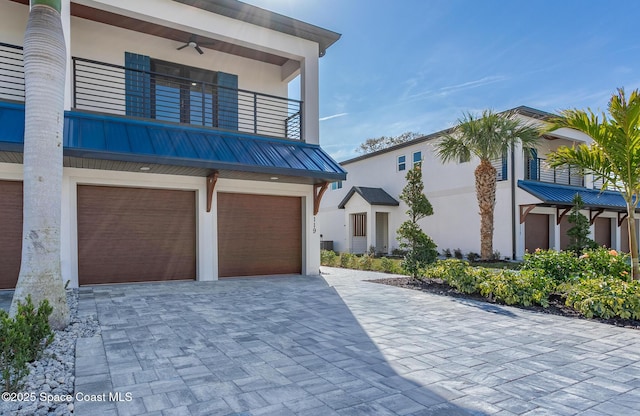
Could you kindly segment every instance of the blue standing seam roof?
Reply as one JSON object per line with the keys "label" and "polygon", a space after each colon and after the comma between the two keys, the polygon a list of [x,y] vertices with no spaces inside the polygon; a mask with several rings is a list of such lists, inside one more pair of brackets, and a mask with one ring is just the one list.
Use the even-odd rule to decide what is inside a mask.
{"label": "blue standing seam roof", "polygon": [[[117,116],[101,115],[71,111],[65,113],[64,136],[64,155],[70,156],[109,160],[160,164],[212,169],[241,171],[313,178],[331,181],[346,180],[346,172],[317,145],[302,142],[189,126],[166,124],[153,121],[144,121]],[[18,152],[23,151],[24,126],[24,104],[0,102],[0,150]]]}
{"label": "blue standing seam roof", "polygon": [[526,180],[518,180],[518,187],[528,192],[541,200],[544,204],[573,206],[573,199],[576,194],[580,195],[586,208],[595,208],[612,209],[618,211],[626,210],[626,203],[620,192],[607,190],[602,191],[597,189],[582,188],[573,186],[563,185]]}

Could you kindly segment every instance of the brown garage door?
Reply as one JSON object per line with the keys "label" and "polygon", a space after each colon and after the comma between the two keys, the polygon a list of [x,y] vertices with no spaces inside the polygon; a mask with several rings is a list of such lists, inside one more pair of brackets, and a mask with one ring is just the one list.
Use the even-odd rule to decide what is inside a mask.
{"label": "brown garage door", "polygon": [[599,246],[612,247],[611,234],[611,219],[609,218],[597,217],[594,223],[594,229],[595,237],[594,239]]}
{"label": "brown garage door", "polygon": [[23,189],[22,182],[16,181],[0,181],[0,289],[10,289],[15,288],[17,282],[21,261],[22,227],[23,195]]}
{"label": "brown garage door", "polygon": [[185,191],[96,186],[78,186],[78,242],[79,284],[86,284],[195,279],[196,263],[195,191]]}
{"label": "brown garage door", "polygon": [[300,274],[302,266],[302,206],[300,197],[290,197],[225,193],[218,193],[218,245],[219,277],[283,274]]}
{"label": "brown garage door", "polygon": [[549,247],[549,215],[543,214],[527,214],[525,222],[525,249],[530,253],[534,252],[537,248],[547,250]]}

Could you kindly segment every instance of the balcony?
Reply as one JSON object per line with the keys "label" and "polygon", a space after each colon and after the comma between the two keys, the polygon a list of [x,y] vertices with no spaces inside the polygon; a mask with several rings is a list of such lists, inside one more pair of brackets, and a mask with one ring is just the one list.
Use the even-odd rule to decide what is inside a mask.
{"label": "balcony", "polygon": [[584,177],[578,167],[570,165],[555,168],[551,167],[546,163],[546,159],[529,156],[525,158],[525,179],[542,182],[583,187],[585,186]]}
{"label": "balcony", "polygon": [[[217,129],[299,141],[305,141],[302,132],[302,101],[228,87],[210,77],[188,78],[171,74],[139,69],[133,66],[122,66],[74,57],[72,63],[73,86],[72,93],[72,106],[74,110],[79,110],[196,126],[208,127]],[[24,101],[24,79],[22,47],[0,43],[0,100]]]}

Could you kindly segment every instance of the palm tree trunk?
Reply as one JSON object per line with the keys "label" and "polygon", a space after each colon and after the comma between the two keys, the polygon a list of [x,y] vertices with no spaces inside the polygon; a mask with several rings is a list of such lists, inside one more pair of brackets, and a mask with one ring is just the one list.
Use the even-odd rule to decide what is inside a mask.
{"label": "palm tree trunk", "polygon": [[36,306],[46,298],[54,309],[49,322],[54,329],[67,326],[69,313],[61,272],[60,240],[62,174],[62,162],[66,57],[66,49],[61,21],[59,0],[32,0],[24,42],[25,98],[24,175],[24,201],[22,255],[19,277],[12,301],[10,313],[15,316],[18,302],[23,302],[29,294]]}
{"label": "palm tree trunk", "polygon": [[475,170],[475,176],[476,194],[479,206],[481,223],[480,229],[481,245],[481,259],[488,260],[491,256],[493,252],[493,237],[494,215],[496,188],[496,170],[489,161],[483,159]]}
{"label": "palm tree trunk", "polygon": [[631,275],[633,280],[640,280],[640,271],[638,255],[638,243],[636,235],[635,212],[635,208],[631,202],[627,200],[627,208],[628,216],[627,220],[629,237],[629,245],[631,257],[631,261],[632,271]]}

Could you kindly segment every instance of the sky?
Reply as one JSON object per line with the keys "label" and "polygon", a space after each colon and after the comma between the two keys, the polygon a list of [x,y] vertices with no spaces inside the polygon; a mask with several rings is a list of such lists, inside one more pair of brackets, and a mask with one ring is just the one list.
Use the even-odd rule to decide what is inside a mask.
{"label": "sky", "polygon": [[320,145],[338,162],[357,156],[356,148],[367,139],[383,136],[396,136],[408,131],[430,134],[455,125],[465,112],[479,113],[485,109],[501,111],[523,105],[553,113],[570,108],[606,111],[609,98],[622,86],[629,92],[640,87],[640,0],[295,0],[243,0],[248,3],[340,33],[341,37],[320,60]]}

